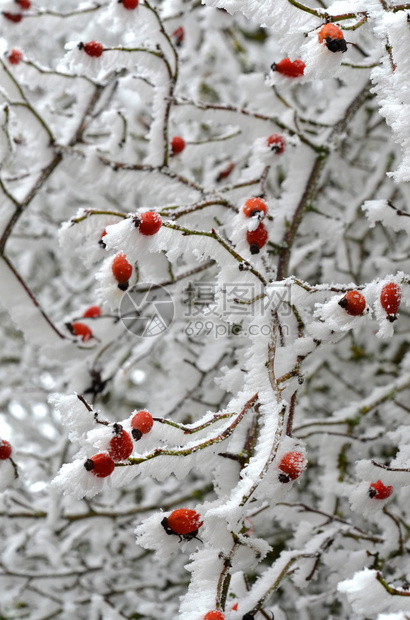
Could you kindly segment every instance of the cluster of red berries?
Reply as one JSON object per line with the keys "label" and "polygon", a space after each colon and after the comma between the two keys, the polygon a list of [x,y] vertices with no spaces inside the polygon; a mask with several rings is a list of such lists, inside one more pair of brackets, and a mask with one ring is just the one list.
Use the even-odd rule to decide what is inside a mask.
{"label": "cluster of red berries", "polygon": [[371,483],[368,492],[370,498],[378,500],[383,500],[388,498],[392,494],[393,490],[393,486],[385,486],[379,479],[376,483]]}
{"label": "cluster of red berries", "polygon": [[292,480],[296,480],[304,471],[306,462],[303,454],[295,451],[291,451],[283,456],[280,462],[278,467],[281,473],[279,474],[278,478],[280,482],[285,484]]}
{"label": "cluster of red berries", "polygon": [[[325,43],[328,49],[332,52],[347,52],[347,44],[342,33],[341,29],[333,24],[326,24],[318,31],[318,37],[319,43]],[[299,58],[292,62],[289,58],[285,58],[280,61],[271,65],[271,69],[287,77],[296,78],[303,76],[306,66],[304,62]]]}
{"label": "cluster of red berries", "polygon": [[181,137],[180,136],[177,136],[173,137],[170,143],[171,147],[172,155],[177,155],[181,153],[185,148],[186,144],[185,140]]}
{"label": "cluster of red berries", "polygon": [[[380,302],[387,315],[387,319],[391,322],[395,321],[398,317],[396,315],[400,305],[401,297],[401,290],[400,286],[392,282],[385,285],[382,289],[380,296]],[[366,301],[363,295],[355,290],[347,292],[343,298],[338,303],[350,316],[357,316],[362,314],[366,306]]]}
{"label": "cluster of red berries", "polygon": [[95,41],[91,41],[86,43],[80,42],[78,45],[78,49],[82,50],[88,55],[91,57],[100,57],[102,54],[104,50],[103,45],[99,42]]}
{"label": "cluster of red berries", "polygon": [[162,525],[168,535],[175,535],[179,536],[180,540],[190,540],[193,538],[197,538],[199,527],[201,527],[203,523],[199,514],[191,509],[181,508],[172,512],[169,517],[164,517],[161,522]]}
{"label": "cluster of red berries", "polygon": [[[19,23],[23,18],[23,17],[22,13],[14,13],[6,11],[5,11],[1,13],[3,14],[3,16],[8,20],[14,23]],[[28,10],[31,8],[31,0],[15,0],[16,4],[17,4],[19,9],[23,11]]]}
{"label": "cluster of red berries", "polygon": [[10,443],[6,440],[4,440],[0,438],[0,460],[5,460],[9,459],[12,453],[12,448]]}
{"label": "cluster of red berries", "polygon": [[246,237],[251,254],[255,254],[259,253],[266,243],[268,239],[268,232],[265,226],[261,221],[265,216],[267,212],[267,206],[264,200],[260,198],[254,197],[247,200],[242,210],[243,213],[246,217],[251,218],[255,217],[259,219],[260,222],[258,226],[255,230],[247,231]]}
{"label": "cluster of red berries", "polygon": [[318,37],[319,43],[325,43],[327,47],[330,51],[334,53],[339,52],[343,53],[347,51],[347,45],[342,32],[341,29],[333,24],[329,23],[324,25],[318,32]]}
{"label": "cluster of red berries", "polygon": [[271,65],[271,69],[282,75],[289,77],[295,78],[303,76],[306,65],[301,59],[296,59],[295,61],[291,61],[289,58],[285,58],[280,61]]}
{"label": "cluster of red berries", "polygon": [[131,421],[131,434],[124,430],[123,426],[117,422],[113,426],[113,436],[110,441],[107,452],[96,454],[85,461],[84,466],[86,470],[93,473],[96,477],[103,478],[108,477],[114,470],[116,462],[121,462],[129,458],[133,451],[133,437],[136,441],[149,432],[153,425],[153,419],[151,415],[148,411],[138,411],[133,417]]}
{"label": "cluster of red berries", "polygon": [[[132,274],[133,267],[129,262],[124,252],[119,252],[114,258],[112,264],[112,272],[114,277],[118,284],[118,288],[123,291],[127,290],[129,285],[129,280]],[[162,220],[160,215],[156,212],[152,211],[148,211],[132,218],[134,225],[143,236],[151,236],[157,233],[160,229],[162,225]],[[107,247],[103,239],[107,233],[105,228],[98,243],[104,249]]]}
{"label": "cluster of red berries", "polygon": [[[92,331],[89,326],[84,323],[80,322],[75,322],[71,323],[66,323],[66,326],[70,332],[73,336],[80,337],[83,342],[86,342],[90,340],[94,337]],[[83,314],[83,318],[96,318],[101,316],[101,308],[98,306],[90,306]]]}

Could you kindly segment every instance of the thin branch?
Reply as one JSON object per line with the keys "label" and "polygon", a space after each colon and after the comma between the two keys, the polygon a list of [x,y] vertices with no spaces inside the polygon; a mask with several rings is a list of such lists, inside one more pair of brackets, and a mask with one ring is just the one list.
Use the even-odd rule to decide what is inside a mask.
{"label": "thin branch", "polygon": [[257,399],[257,394],[255,394],[245,405],[241,412],[236,417],[232,423],[221,433],[204,442],[200,442],[188,448],[175,449],[157,448],[150,453],[146,454],[140,458],[132,457],[129,458],[127,463],[119,463],[115,466],[121,467],[126,466],[138,465],[160,456],[188,456],[199,450],[202,450],[212,445],[218,444],[228,438],[232,433],[234,429],[241,421],[248,410],[253,407]]}
{"label": "thin branch", "polygon": [[1,256],[4,261],[14,276],[23,288],[34,305],[38,310],[41,314],[47,323],[58,336],[59,338],[63,339],[67,339],[67,336],[62,333],[59,330],[52,321],[42,308],[32,292],[23,279],[9,260],[5,255]]}
{"label": "thin branch", "polygon": [[382,577],[380,572],[378,571],[376,575],[376,578],[383,587],[390,595],[397,596],[410,597],[410,592],[402,590],[399,590],[389,585]]}
{"label": "thin branch", "polygon": [[[163,226],[170,229],[182,232],[183,236],[189,236],[194,235],[203,236],[215,239],[223,248],[229,252],[238,263],[248,263],[229,243],[222,238],[218,232],[214,229],[210,232],[198,230],[192,230],[180,225],[174,224],[171,222],[163,222]],[[266,286],[267,282],[260,272],[250,266],[247,270],[254,275]]]}

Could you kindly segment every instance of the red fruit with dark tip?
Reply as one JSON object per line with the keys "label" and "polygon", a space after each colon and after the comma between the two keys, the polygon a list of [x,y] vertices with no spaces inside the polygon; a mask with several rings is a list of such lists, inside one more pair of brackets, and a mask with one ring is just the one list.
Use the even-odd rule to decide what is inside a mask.
{"label": "red fruit with dark tip", "polygon": [[347,45],[342,32],[340,28],[333,24],[326,24],[318,31],[318,39],[320,44],[324,42],[329,50],[334,53],[338,52],[342,52],[342,53],[347,51]]}
{"label": "red fruit with dark tip", "polygon": [[18,23],[23,19],[23,15],[21,13],[17,13],[3,12],[3,16],[8,20],[14,23]]}
{"label": "red fruit with dark tip", "polygon": [[122,3],[125,9],[129,10],[133,10],[137,8],[139,3],[139,0],[122,0]]}
{"label": "red fruit with dark tip", "polygon": [[93,318],[100,317],[101,315],[101,308],[98,306],[91,306],[84,312],[83,317],[84,318]]}
{"label": "red fruit with dark tip", "polygon": [[254,197],[247,200],[243,208],[243,212],[246,217],[252,217],[258,213],[260,218],[266,214],[267,210],[267,206],[264,200],[260,198]]}
{"label": "red fruit with dark tip", "polygon": [[301,59],[297,59],[293,62],[288,58],[286,58],[277,63],[272,63],[271,69],[279,73],[288,77],[294,77],[294,78],[303,76],[306,64]]}
{"label": "red fruit with dark tip", "polygon": [[211,611],[206,613],[203,619],[204,620],[225,620],[225,614],[218,610],[213,610]]}
{"label": "red fruit with dark tip", "polygon": [[115,256],[112,265],[112,272],[114,277],[118,283],[118,287],[122,290],[126,290],[128,287],[128,282],[131,276],[132,272],[132,266],[126,258],[125,254],[121,252]]}
{"label": "red fruit with dark tip", "polygon": [[114,424],[114,431],[115,435],[110,441],[108,452],[111,457],[115,462],[122,461],[126,460],[131,454],[133,450],[133,442],[130,434],[126,431],[123,428],[120,424]]}
{"label": "red fruit with dark tip", "polygon": [[321,27],[318,33],[319,44],[325,41],[328,36],[332,39],[340,39],[338,40],[345,38],[340,28],[332,23],[328,23]]}
{"label": "red fruit with dark tip", "polygon": [[180,46],[182,43],[184,39],[185,34],[184,29],[181,25],[173,32],[171,36],[173,37],[176,46]]}
{"label": "red fruit with dark tip", "polygon": [[372,499],[383,500],[388,498],[392,494],[393,490],[393,486],[385,486],[379,479],[376,483],[371,483],[368,491],[369,495]]}
{"label": "red fruit with dark tip", "polygon": [[98,242],[100,246],[104,249],[106,248],[106,245],[103,239],[103,237],[107,234],[107,230],[106,232],[105,228]]}
{"label": "red fruit with dark tip", "polygon": [[10,64],[16,65],[20,63],[23,57],[23,54],[20,49],[14,48],[8,52],[7,57],[8,60]]}
{"label": "red fruit with dark tip", "polygon": [[15,0],[22,10],[29,10],[31,7],[31,1],[29,0]]}
{"label": "red fruit with dark tip", "polygon": [[263,223],[260,223],[257,229],[253,231],[247,231],[246,237],[249,245],[251,254],[258,254],[260,250],[266,243],[268,239],[268,232],[266,228]]}
{"label": "red fruit with dark tip", "polygon": [[176,136],[172,138],[171,143],[172,155],[176,155],[180,153],[185,149],[185,145],[186,145],[185,141],[181,136]]}
{"label": "red fruit with dark tip", "polygon": [[79,49],[83,49],[85,53],[91,57],[99,57],[102,55],[103,51],[103,45],[99,42],[95,41],[91,41],[86,43],[81,43],[78,45]]}
{"label": "red fruit with dark tip", "polygon": [[225,169],[221,170],[218,175],[216,179],[217,182],[219,182],[224,179],[228,177],[231,173],[235,167],[235,164],[232,162],[230,162]]}
{"label": "red fruit with dark tip", "polygon": [[156,234],[162,226],[162,221],[160,215],[156,212],[145,212],[134,218],[134,223],[138,228],[140,233],[145,236],[150,236]]}
{"label": "red fruit with dark tip", "polygon": [[203,523],[200,516],[195,510],[182,508],[172,512],[168,518],[166,516],[161,522],[161,524],[164,528],[167,534],[172,535],[177,535],[184,539],[189,540],[196,537],[199,528]]}
{"label": "red fruit with dark tip", "polygon": [[99,453],[86,460],[84,464],[85,469],[90,472],[97,477],[102,478],[108,477],[114,470],[115,466],[114,460],[108,454],[104,453]]}
{"label": "red fruit with dark tip", "polygon": [[397,319],[396,315],[400,305],[402,292],[400,286],[394,283],[387,283],[382,289],[380,296],[380,302],[382,307],[388,315],[387,319],[392,322]]}
{"label": "red fruit with dark tip", "polygon": [[338,303],[349,315],[353,316],[357,316],[362,314],[366,306],[366,302],[364,296],[360,292],[356,291],[349,291]]}
{"label": "red fruit with dark tip", "polygon": [[147,411],[140,411],[135,413],[131,420],[132,435],[135,440],[139,440],[145,434],[149,433],[153,426],[153,419],[151,414]]}
{"label": "red fruit with dark tip", "polygon": [[279,134],[273,134],[267,138],[267,146],[270,147],[271,151],[278,155],[283,153],[285,149],[286,142],[283,136]]}
{"label": "red fruit with dark tip", "polygon": [[298,478],[303,472],[305,468],[306,462],[305,458],[303,454],[296,451],[291,451],[283,456],[280,462],[278,467],[281,472],[279,475],[280,482],[285,483]]}
{"label": "red fruit with dark tip", "polygon": [[9,459],[12,453],[12,448],[10,443],[6,440],[4,440],[0,439],[0,460],[4,460]]}
{"label": "red fruit with dark tip", "polygon": [[75,322],[68,325],[68,327],[71,332],[74,336],[80,336],[83,342],[84,341],[85,342],[90,340],[93,336],[92,331],[88,326],[84,324],[79,322]]}

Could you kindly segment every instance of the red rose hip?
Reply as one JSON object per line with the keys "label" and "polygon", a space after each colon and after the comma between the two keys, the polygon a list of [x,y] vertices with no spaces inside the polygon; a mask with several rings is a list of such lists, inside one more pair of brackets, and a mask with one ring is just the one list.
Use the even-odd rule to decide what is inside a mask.
{"label": "red rose hip", "polygon": [[8,52],[7,57],[10,64],[15,65],[19,64],[21,61],[23,57],[23,55],[22,51],[16,48],[13,48]]}
{"label": "red rose hip", "polygon": [[173,155],[177,155],[182,152],[185,148],[186,144],[184,139],[180,136],[176,136],[172,138],[171,143],[171,147],[172,153]]}
{"label": "red rose hip", "polygon": [[251,254],[259,254],[260,250],[266,243],[268,239],[268,232],[266,228],[263,223],[260,223],[257,229],[253,231],[247,231],[246,237],[249,245]]}
{"label": "red rose hip", "polygon": [[83,49],[85,53],[91,57],[100,57],[102,54],[104,50],[103,51],[103,46],[100,42],[94,41],[89,41],[91,42],[84,43],[80,42],[78,46],[78,47],[81,51]]}
{"label": "red rose hip", "polygon": [[139,3],[139,0],[120,0],[122,3],[124,8],[128,10],[133,10],[137,8]]}
{"label": "red rose hip", "polygon": [[366,302],[364,296],[360,292],[356,291],[349,291],[338,303],[346,312],[348,314],[352,316],[357,316],[362,314],[366,306]]}
{"label": "red rose hip", "polygon": [[203,523],[199,514],[195,511],[191,509],[181,508],[172,512],[168,518],[166,516],[161,522],[161,524],[164,528],[167,534],[172,535],[179,535],[180,541],[183,539],[189,540],[196,537],[199,528]]}
{"label": "red rose hip", "polygon": [[265,201],[261,198],[253,197],[246,201],[242,211],[246,217],[252,217],[258,213],[261,220],[267,212],[267,206]]}
{"label": "red rose hip", "polygon": [[6,440],[4,440],[0,439],[0,460],[4,460],[9,459],[12,453],[12,448],[10,443]]}
{"label": "red rose hip", "polygon": [[393,486],[385,486],[379,479],[376,483],[371,483],[368,491],[370,498],[378,500],[383,500],[388,498],[392,494],[393,490]]}
{"label": "red rose hip", "polygon": [[267,138],[267,146],[271,148],[269,149],[273,152],[278,155],[283,153],[285,149],[286,142],[283,136],[279,134],[273,134]]}
{"label": "red rose hip", "polygon": [[285,58],[279,62],[271,64],[271,69],[285,76],[294,78],[303,76],[305,68],[305,63],[301,59],[297,59],[292,62],[289,58]]}
{"label": "red rose hip", "polygon": [[29,10],[31,7],[31,0],[15,0],[22,10]]}
{"label": "red rose hip", "polygon": [[382,289],[380,296],[380,302],[382,307],[385,311],[387,315],[387,319],[391,322],[395,321],[398,317],[396,315],[400,305],[402,292],[400,286],[395,283],[387,283]]}
{"label": "red rose hip", "polygon": [[88,326],[83,323],[75,322],[76,323],[66,324],[71,333],[75,336],[80,336],[82,341],[86,342],[93,338],[92,330]]}
{"label": "red rose hip", "polygon": [[84,312],[83,317],[84,318],[96,318],[101,316],[101,308],[98,306],[91,306]]}
{"label": "red rose hip", "polygon": [[133,219],[135,226],[138,227],[140,233],[145,236],[151,236],[157,233],[161,227],[162,223],[161,216],[156,212],[146,212],[137,216]]}
{"label": "red rose hip", "polygon": [[23,19],[23,15],[20,13],[14,13],[6,12],[7,11],[3,12],[3,16],[8,20],[14,23],[18,23]]}
{"label": "red rose hip", "polygon": [[206,613],[203,619],[204,620],[225,620],[225,614],[218,610],[213,610],[211,611]]}
{"label": "red rose hip", "polygon": [[129,433],[123,429],[122,425],[116,423],[113,427],[114,431],[114,437],[110,441],[108,452],[111,457],[115,462],[122,461],[126,460],[131,454],[133,450],[133,444],[132,439]]}
{"label": "red rose hip", "polygon": [[305,468],[306,462],[305,458],[303,454],[296,451],[291,451],[283,456],[280,462],[278,467],[281,472],[278,477],[280,482],[287,483],[291,480],[297,479],[303,472]]}
{"label": "red rose hip", "polygon": [[90,472],[97,477],[102,478],[108,477],[114,470],[115,466],[114,460],[108,454],[104,453],[99,453],[86,460],[84,464],[85,469]]}
{"label": "red rose hip", "polygon": [[347,45],[342,32],[340,28],[333,24],[329,23],[324,25],[318,32],[318,37],[319,43],[325,43],[327,47],[330,51],[335,53],[340,51],[342,53],[347,51]]}
{"label": "red rose hip", "polygon": [[132,434],[133,438],[137,441],[145,434],[149,433],[153,426],[153,419],[151,414],[147,411],[140,411],[135,413],[131,421]]}
{"label": "red rose hip", "polygon": [[118,288],[123,291],[127,290],[129,284],[129,280],[132,274],[132,265],[128,261],[124,253],[121,252],[115,256],[112,263],[112,272],[115,279],[118,283]]}
{"label": "red rose hip", "polygon": [[220,171],[216,179],[217,183],[229,176],[235,167],[235,164],[231,161],[224,169]]}
{"label": "red rose hip", "polygon": [[184,39],[185,34],[184,29],[181,25],[180,27],[176,28],[176,30],[171,35],[175,42],[175,44],[178,48],[181,45]]}

